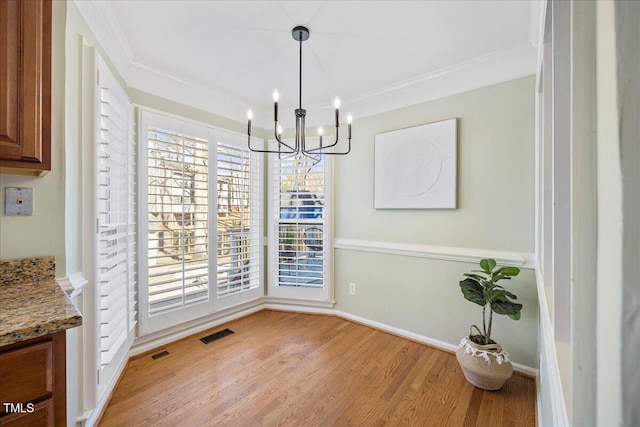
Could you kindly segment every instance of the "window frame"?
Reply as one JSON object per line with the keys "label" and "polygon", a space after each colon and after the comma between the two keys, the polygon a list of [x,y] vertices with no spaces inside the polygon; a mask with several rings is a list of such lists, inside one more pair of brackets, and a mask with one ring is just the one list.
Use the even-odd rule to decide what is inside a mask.
{"label": "window frame", "polygon": [[[140,218],[138,230],[140,238],[139,255],[139,331],[138,336],[142,337],[166,330],[180,324],[204,318],[228,309],[263,299],[265,291],[264,281],[263,248],[264,216],[263,211],[264,197],[261,183],[264,171],[264,162],[255,162],[258,168],[256,185],[260,185],[258,193],[258,246],[260,250],[257,262],[259,282],[258,286],[241,293],[218,297],[217,292],[217,280],[212,278],[217,278],[218,203],[217,190],[217,148],[220,134],[235,139],[234,145],[247,149],[245,135],[148,107],[138,105],[138,174],[139,178],[138,211]],[[148,317],[149,306],[147,294],[148,290],[148,241],[149,225],[147,220],[142,220],[148,216],[148,199],[147,176],[148,164],[147,153],[148,149],[147,132],[150,121],[153,116],[165,123],[172,123],[184,133],[193,136],[205,137],[208,142],[208,185],[207,192],[209,200],[208,209],[208,244],[210,248],[208,252],[209,299],[205,302],[156,316],[154,321]],[[256,144],[262,140],[254,138]]]}

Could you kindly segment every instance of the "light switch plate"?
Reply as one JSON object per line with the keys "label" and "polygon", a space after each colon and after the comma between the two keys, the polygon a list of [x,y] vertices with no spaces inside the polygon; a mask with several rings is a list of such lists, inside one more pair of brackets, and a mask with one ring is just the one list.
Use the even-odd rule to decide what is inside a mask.
{"label": "light switch plate", "polygon": [[33,188],[25,188],[5,187],[5,215],[10,216],[33,216]]}

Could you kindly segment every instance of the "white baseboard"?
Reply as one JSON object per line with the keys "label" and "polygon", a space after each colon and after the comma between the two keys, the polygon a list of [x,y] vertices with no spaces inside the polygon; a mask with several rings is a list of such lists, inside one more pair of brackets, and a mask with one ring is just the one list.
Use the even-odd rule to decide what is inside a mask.
{"label": "white baseboard", "polygon": [[122,361],[113,377],[111,382],[107,387],[101,398],[97,403],[96,407],[89,411],[85,411],[82,417],[78,418],[77,422],[86,427],[91,427],[95,426],[106,407],[114,390],[128,363],[130,357],[128,354]]}

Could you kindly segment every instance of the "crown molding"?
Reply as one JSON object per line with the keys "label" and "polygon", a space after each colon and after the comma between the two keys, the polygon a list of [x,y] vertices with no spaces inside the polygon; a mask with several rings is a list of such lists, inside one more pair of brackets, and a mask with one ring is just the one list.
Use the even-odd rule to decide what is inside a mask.
{"label": "crown molding", "polygon": [[[513,49],[496,52],[441,69],[351,98],[345,98],[343,102],[357,119],[441,98],[535,74],[537,58],[537,52],[528,42]],[[228,94],[218,92],[204,85],[179,78],[134,61],[132,65],[132,77],[129,86],[170,99],[174,101],[242,122],[246,120],[246,110],[251,103]],[[255,124],[269,129],[269,122],[272,112],[267,108],[254,108]],[[332,105],[326,104],[312,105],[306,107],[327,114],[332,112]],[[308,120],[307,125],[322,125],[314,122]]]}
{"label": "crown molding", "polygon": [[[532,75],[536,74],[537,51],[529,41],[514,48],[495,52],[440,69],[350,98],[344,98],[343,102],[356,119],[381,113]],[[136,59],[109,2],[99,2],[75,0],[76,5],[99,41],[104,50],[127,86],[239,122],[246,122],[246,112],[251,102],[212,88],[197,82],[175,76],[168,72],[149,66]],[[255,126],[270,128],[271,112],[269,107],[254,107]],[[307,106],[321,113],[315,117],[325,117],[332,113],[332,105],[326,103]],[[539,38],[538,26],[532,24],[539,19],[532,17],[530,38]],[[533,2],[531,8],[539,11],[539,3]],[[307,124],[313,126],[323,123],[314,123],[312,118]]]}
{"label": "crown molding", "polygon": [[110,61],[116,69],[115,70],[128,86],[130,76],[130,69],[135,59],[131,48],[117,19],[109,2],[74,0],[76,6],[95,36]]}
{"label": "crown molding", "polygon": [[[251,107],[251,102],[191,80],[181,78],[164,71],[149,66],[134,60],[131,64],[130,80],[125,83],[130,87],[168,99],[183,104],[234,120],[242,122],[246,121],[247,110]],[[268,119],[273,114],[268,109],[254,108],[255,123],[268,123]]]}
{"label": "crown molding", "polygon": [[345,99],[343,103],[354,106],[352,110],[355,117],[365,117],[441,98],[524,77],[535,74],[536,58],[536,51],[529,43],[525,43],[515,48],[498,51],[447,67],[441,68],[414,78],[397,83],[357,97],[352,99]]}

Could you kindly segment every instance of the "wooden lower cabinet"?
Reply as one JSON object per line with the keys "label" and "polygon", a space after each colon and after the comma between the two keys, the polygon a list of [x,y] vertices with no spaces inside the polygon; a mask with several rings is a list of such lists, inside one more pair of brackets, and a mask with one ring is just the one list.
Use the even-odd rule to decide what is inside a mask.
{"label": "wooden lower cabinet", "polygon": [[0,426],[66,426],[66,334],[64,330],[46,336],[6,346],[0,348],[0,412]]}

